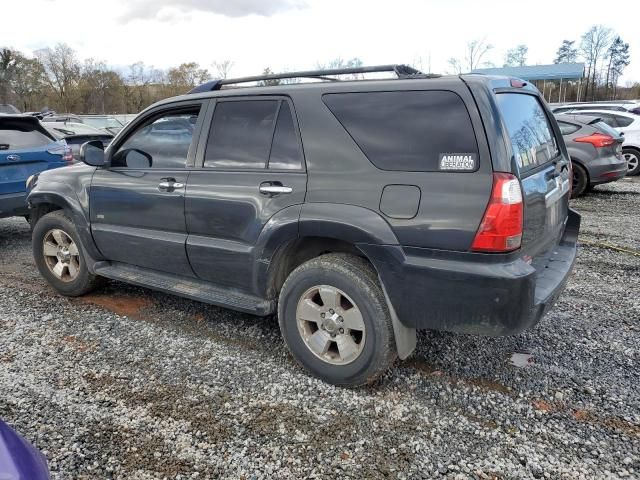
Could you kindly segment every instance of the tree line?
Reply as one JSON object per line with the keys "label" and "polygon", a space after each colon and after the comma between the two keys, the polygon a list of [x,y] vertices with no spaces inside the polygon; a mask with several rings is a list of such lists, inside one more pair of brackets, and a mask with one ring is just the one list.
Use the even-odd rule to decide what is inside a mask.
{"label": "tree line", "polygon": [[[581,100],[608,100],[618,98],[620,93],[630,97],[640,97],[640,82],[620,92],[618,83],[623,71],[631,62],[629,45],[611,28],[601,25],[593,25],[581,36],[579,41],[566,39],[562,41],[554,59],[554,63],[585,62],[585,75],[581,87]],[[485,38],[473,40],[467,43],[465,53],[462,57],[451,57],[449,61],[450,73],[460,73],[467,72],[480,68],[490,68],[498,66],[486,58],[494,47]],[[503,67],[523,66],[527,64],[528,49],[527,45],[521,44],[510,49],[505,53]]]}
{"label": "tree line", "polygon": [[[228,78],[235,62],[227,59],[214,62],[207,68],[195,62],[187,62],[165,70],[159,69],[137,62],[123,69],[114,69],[102,61],[91,59],[80,60],[74,50],[63,42],[53,47],[35,51],[33,57],[8,47],[0,47],[0,103],[11,103],[23,111],[39,111],[47,109],[63,112],[86,113],[136,113],[160,99],[185,93],[195,86],[214,78]],[[629,45],[610,28],[595,24],[578,40],[564,40],[556,52],[554,63],[583,61],[586,66],[585,76],[580,87],[582,91],[581,99],[597,100],[640,97],[640,83],[626,88],[618,87],[619,78],[630,63]],[[495,63],[486,59],[494,47],[484,39],[469,41],[463,56],[449,58],[449,73],[463,73],[482,67],[496,67]],[[527,63],[528,47],[522,44],[510,49],[505,54],[503,66],[521,66]],[[320,68],[335,68],[360,66],[364,63],[358,57],[346,60],[338,58],[324,64],[316,64]],[[421,58],[414,61],[420,70],[423,62]],[[263,84],[275,84],[280,80],[268,80]],[[270,74],[271,68],[265,68],[263,73]],[[288,83],[299,81],[291,78]],[[565,88],[579,88],[574,85]]]}

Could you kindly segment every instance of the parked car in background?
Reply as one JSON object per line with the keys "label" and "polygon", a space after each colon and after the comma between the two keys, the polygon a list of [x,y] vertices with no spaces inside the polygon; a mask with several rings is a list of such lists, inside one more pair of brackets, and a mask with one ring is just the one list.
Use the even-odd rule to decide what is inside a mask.
{"label": "parked car in background", "polygon": [[[570,162],[558,125],[535,86],[518,79],[480,75],[433,77],[401,65],[344,69],[212,81],[187,94],[157,103],[138,115],[105,150],[100,142],[84,144],[80,157],[86,164],[73,165],[63,177],[47,171],[33,180],[29,197],[32,215],[34,260],[44,278],[63,295],[78,296],[94,289],[102,276],[262,316],[278,314],[282,335],[294,358],[311,373],[333,384],[354,386],[372,381],[392,365],[395,357],[406,358],[416,346],[416,328],[498,336],[516,334],[536,324],[558,299],[574,265],[580,216],[569,208]],[[393,79],[337,81],[222,89],[230,85],[277,78],[312,77],[371,72],[393,74]]]}
{"label": "parked car in background", "polygon": [[137,115],[138,114],[113,114],[115,115],[111,115],[118,120],[118,121],[124,125],[126,125],[134,119]]}
{"label": "parked car in background", "polygon": [[554,113],[569,113],[590,110],[606,110],[626,112],[640,114],[640,103],[628,100],[629,101],[607,102],[597,102],[587,103],[587,102],[563,104],[550,104],[551,111]]}
{"label": "parked car in background", "polygon": [[624,141],[622,145],[622,153],[627,162],[628,170],[627,175],[638,175],[640,172],[640,115],[633,114],[628,112],[600,110],[586,110],[579,113],[581,114],[597,116],[608,125],[624,134]]}
{"label": "parked car in background", "polygon": [[75,122],[44,122],[43,125],[52,135],[59,139],[64,139],[71,149],[73,158],[77,159],[79,155],[81,145],[88,141],[97,140],[102,142],[105,148],[109,145],[114,135],[95,128],[87,124]]}
{"label": "parked car in background", "polygon": [[21,112],[14,106],[10,104],[0,104],[0,114],[20,114]]}
{"label": "parked car in background", "polygon": [[556,116],[560,130],[564,138],[568,153],[571,159],[573,176],[572,189],[572,197],[576,197],[582,194],[589,188],[599,184],[612,182],[624,177],[627,172],[627,163],[622,154],[623,135],[605,123],[598,116],[561,114]]}
{"label": "parked car in background", "polygon": [[21,115],[0,115],[0,217],[19,216],[28,215],[25,183],[29,177],[42,171],[69,165],[73,158],[70,148],[64,140],[58,139],[51,133],[44,128],[36,117]]}
{"label": "parked car in background", "polygon": [[45,123],[55,122],[60,123],[70,122],[83,123],[80,117],[76,115],[72,114],[59,114],[51,113],[42,115],[41,121]]}
{"label": "parked car in background", "polygon": [[5,480],[48,480],[50,477],[46,459],[43,454],[5,423],[0,420],[0,479]]}
{"label": "parked car in background", "polygon": [[112,116],[102,115],[80,115],[80,120],[84,123],[95,128],[103,131],[114,136],[124,127],[124,124]]}

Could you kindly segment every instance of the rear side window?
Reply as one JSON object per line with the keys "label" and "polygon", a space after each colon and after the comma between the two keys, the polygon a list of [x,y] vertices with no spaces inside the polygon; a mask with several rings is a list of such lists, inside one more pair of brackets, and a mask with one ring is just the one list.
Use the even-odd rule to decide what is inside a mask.
{"label": "rear side window", "polygon": [[14,129],[6,129],[0,126],[0,150],[12,150],[21,149],[36,148],[44,146],[54,142],[54,140],[38,130],[22,131]]}
{"label": "rear side window", "polygon": [[618,127],[626,127],[630,125],[633,123],[633,119],[626,117],[618,115],[613,115],[616,121]]}
{"label": "rear side window", "polygon": [[577,125],[565,122],[559,121],[558,120],[558,124],[560,128],[561,133],[563,136],[571,134],[575,132],[581,128]]}
{"label": "rear side window", "polygon": [[206,150],[204,166],[208,168],[235,169],[261,169],[265,168],[295,170],[303,169],[302,150],[289,103],[285,100],[236,100],[232,101],[219,101],[216,105]]}
{"label": "rear side window", "polygon": [[372,92],[333,94],[323,95],[323,101],[373,164],[382,170],[415,171],[439,171],[440,158],[446,154],[465,154],[477,157],[478,148],[468,112],[461,98],[455,93],[448,91],[400,91],[396,92]]}
{"label": "rear side window", "polygon": [[559,155],[558,145],[549,121],[537,97],[528,94],[508,93],[497,94],[497,102],[503,118],[509,136],[516,161],[521,171],[525,172],[550,161]]}

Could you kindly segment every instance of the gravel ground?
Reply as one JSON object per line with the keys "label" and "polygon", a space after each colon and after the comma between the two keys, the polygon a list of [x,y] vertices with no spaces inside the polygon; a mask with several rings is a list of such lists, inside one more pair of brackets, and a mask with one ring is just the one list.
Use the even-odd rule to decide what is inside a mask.
{"label": "gravel ground", "polygon": [[[92,295],[73,300],[57,296],[39,276],[32,262],[28,226],[21,218],[0,221],[0,416],[46,453],[54,479],[251,478],[570,478],[640,478],[640,379],[638,346],[640,339],[640,256],[632,254],[640,250],[640,179],[626,180],[596,189],[573,204],[584,215],[578,264],[563,297],[537,328],[520,336],[495,339],[427,332],[420,334],[417,352],[371,387],[352,390],[332,387],[310,377],[296,367],[283,346],[275,319],[265,320],[114,282]],[[513,353],[520,360],[531,357],[525,368],[512,365]]]}

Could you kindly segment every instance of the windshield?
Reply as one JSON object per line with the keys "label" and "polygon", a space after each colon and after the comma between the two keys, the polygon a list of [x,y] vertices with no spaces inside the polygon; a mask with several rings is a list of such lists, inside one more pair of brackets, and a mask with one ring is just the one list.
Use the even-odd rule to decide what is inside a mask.
{"label": "windshield", "polygon": [[98,128],[121,128],[124,126],[118,120],[112,117],[83,117],[82,119],[84,123],[93,127]]}
{"label": "windshield", "polygon": [[558,145],[549,121],[537,97],[532,95],[516,93],[502,93],[497,95],[497,102],[510,138],[514,156],[520,171],[527,171],[549,162],[559,154]]}

